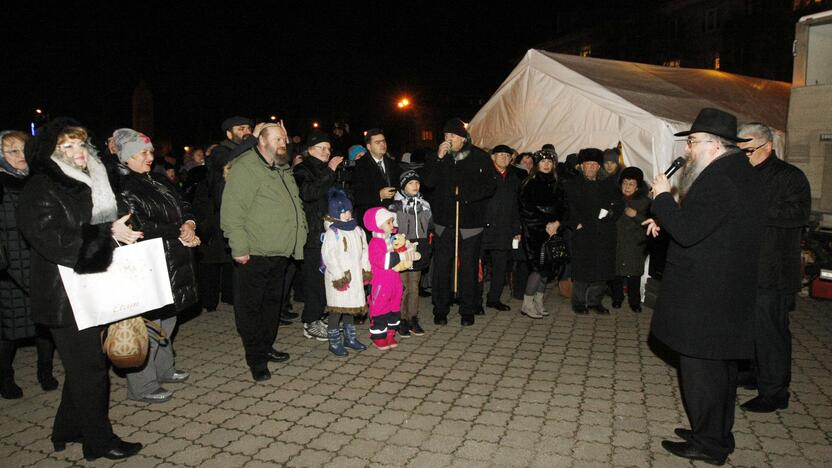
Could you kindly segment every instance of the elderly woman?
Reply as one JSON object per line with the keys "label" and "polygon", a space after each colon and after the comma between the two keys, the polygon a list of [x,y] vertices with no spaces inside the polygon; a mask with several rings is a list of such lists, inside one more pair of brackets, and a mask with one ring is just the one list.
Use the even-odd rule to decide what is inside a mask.
{"label": "elderly woman", "polygon": [[0,198],[0,238],[7,261],[0,272],[0,396],[5,399],[21,398],[24,394],[14,379],[13,361],[18,344],[24,339],[34,337],[37,350],[37,378],[44,391],[56,390],[58,383],[52,373],[53,365],[54,345],[46,329],[35,324],[32,319],[29,294],[30,290],[31,251],[19,231],[14,213],[22,190],[29,177],[29,169],[24,156],[24,146],[28,136],[24,133],[17,131],[0,132],[1,151],[0,156],[0,184],[2,191]]}
{"label": "elderly woman", "polygon": [[[174,303],[166,307],[143,314],[146,319],[157,321],[167,337],[171,338],[177,319],[177,313],[196,303],[197,291],[191,249],[200,243],[195,234],[195,222],[189,204],[184,203],[177,189],[162,175],[151,173],[154,156],[154,149],[149,137],[134,130],[125,128],[116,130],[112,136],[120,163],[118,190],[120,211],[131,213],[130,222],[133,228],[143,233],[143,239],[162,238],[164,246]],[[149,403],[161,403],[169,400],[173,393],[163,387],[162,383],[182,383],[189,377],[188,373],[176,370],[172,342],[160,347],[156,340],[151,338],[147,361],[144,367],[132,370],[127,373],[128,398]]]}
{"label": "elderly woman", "polygon": [[534,164],[528,177],[520,186],[520,214],[523,246],[527,256],[527,262],[531,272],[527,281],[521,313],[535,319],[549,315],[543,304],[545,289],[548,281],[558,276],[560,268],[556,265],[541,263],[541,248],[546,240],[557,233],[565,214],[564,193],[555,172],[557,154],[553,151],[542,150],[534,153]]}
{"label": "elderly woman", "polygon": [[34,174],[21,193],[17,211],[18,227],[32,247],[31,290],[40,292],[31,296],[32,315],[35,322],[49,327],[65,370],[65,378],[61,400],[54,421],[51,439],[57,452],[63,450],[68,442],[82,442],[84,456],[88,461],[99,458],[122,459],[137,454],[143,445],[123,441],[114,434],[109,418],[109,377],[106,359],[101,347],[101,326],[78,330],[71,305],[66,295],[58,269],[58,264],[73,269],[78,273],[104,272],[111,262],[115,245],[112,238],[127,244],[135,242],[141,233],[131,231],[125,224],[127,216],[117,219],[117,204],[104,167],[90,143],[86,130],[70,119],[56,119],[44,127],[37,136],[28,142],[25,149],[27,161]]}

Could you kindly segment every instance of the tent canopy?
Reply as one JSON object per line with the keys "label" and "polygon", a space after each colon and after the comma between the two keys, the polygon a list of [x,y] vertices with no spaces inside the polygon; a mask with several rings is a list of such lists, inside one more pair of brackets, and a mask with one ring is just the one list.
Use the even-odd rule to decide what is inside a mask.
{"label": "tent canopy", "polygon": [[504,143],[521,151],[534,151],[546,143],[553,143],[561,157],[587,147],[607,148],[622,144],[625,164],[641,167],[648,176],[665,169],[669,162],[684,152],[684,139],[672,134],[687,129],[703,107],[715,107],[736,115],[740,123],[758,121],[768,124],[782,137],[785,128],[790,89],[789,83],[759,79],[712,70],[675,68],[551,53],[531,49],[471,122],[470,127],[475,144],[488,148]]}

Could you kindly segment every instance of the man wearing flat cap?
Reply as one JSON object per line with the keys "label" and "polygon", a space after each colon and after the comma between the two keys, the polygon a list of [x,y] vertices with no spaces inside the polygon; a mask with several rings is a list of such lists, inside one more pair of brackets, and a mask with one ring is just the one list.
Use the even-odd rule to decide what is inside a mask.
{"label": "man wearing flat cap", "polygon": [[439,146],[436,156],[427,158],[422,175],[423,184],[432,192],[431,201],[434,216],[435,232],[432,286],[432,297],[434,308],[434,324],[446,325],[454,288],[454,268],[457,261],[457,294],[460,304],[459,310],[462,326],[474,325],[474,313],[480,311],[481,299],[477,297],[478,266],[487,205],[496,188],[496,182],[491,175],[494,171],[491,159],[485,151],[473,145],[464,123],[456,117],[447,122],[443,128],[444,140]]}
{"label": "man wearing flat cap", "polygon": [[197,218],[198,234],[203,243],[200,249],[199,280],[200,303],[208,311],[216,310],[221,296],[224,303],[233,303],[233,295],[232,280],[233,264],[230,250],[220,227],[220,212],[225,181],[224,173],[225,167],[232,158],[232,154],[252,131],[252,121],[246,117],[235,116],[222,121],[221,130],[226,137],[212,152],[206,164],[208,172],[205,179],[199,185],[196,190],[193,203]]}
{"label": "man wearing flat cap", "polygon": [[662,229],[671,237],[660,291],[651,325],[652,336],[679,354],[680,385],[691,429],[677,428],[675,432],[683,442],[663,441],[662,447],[680,457],[721,465],[736,446],[732,432],[736,394],[737,360],[751,358],[753,354],[752,315],[755,302],[759,257],[765,210],[761,181],[746,154],[735,145],[748,140],[737,138],[736,116],[717,109],[705,108],[699,113],[690,130],[675,135],[687,137],[686,155],[687,159],[680,181],[681,204],[670,193],[671,186],[666,176],[659,174],[653,178],[653,218],[645,221],[650,236]]}

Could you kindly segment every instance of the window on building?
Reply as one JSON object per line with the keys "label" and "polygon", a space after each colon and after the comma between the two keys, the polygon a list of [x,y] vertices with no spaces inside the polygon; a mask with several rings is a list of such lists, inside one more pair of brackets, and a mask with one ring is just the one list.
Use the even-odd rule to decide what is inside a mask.
{"label": "window on building", "polygon": [[433,131],[429,130],[422,130],[421,133],[421,140],[424,141],[433,141]]}
{"label": "window on building", "polygon": [[591,55],[591,47],[590,45],[586,45],[582,47],[580,52],[580,56],[585,57],[587,57]]}
{"label": "window on building", "polygon": [[675,68],[679,68],[681,66],[680,59],[675,59],[671,60],[667,60],[663,62],[663,66]]}
{"label": "window on building", "polygon": [[713,68],[716,70],[720,70],[721,66],[720,59],[720,55],[718,54],[717,53],[714,57],[713,64]]}
{"label": "window on building", "polygon": [[713,31],[719,28],[719,17],[717,8],[713,8],[706,11],[705,16],[704,31],[709,32]]}

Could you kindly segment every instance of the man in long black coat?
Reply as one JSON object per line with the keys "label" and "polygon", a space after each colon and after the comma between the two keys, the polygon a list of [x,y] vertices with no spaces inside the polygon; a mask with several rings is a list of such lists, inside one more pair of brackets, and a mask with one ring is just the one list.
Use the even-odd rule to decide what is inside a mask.
{"label": "man in long black coat", "polygon": [[496,186],[494,179],[489,175],[494,169],[488,153],[472,144],[464,124],[460,119],[451,119],[443,129],[445,139],[440,145],[436,156],[427,160],[422,174],[423,184],[432,191],[431,205],[433,209],[435,232],[432,286],[432,298],[434,306],[434,324],[446,325],[452,297],[455,254],[457,207],[458,206],[459,250],[458,293],[462,326],[473,325],[475,312],[480,308],[481,300],[475,296],[477,291],[478,262],[480,254],[482,235],[485,225],[485,214],[488,200],[494,193]]}
{"label": "man in long black coat", "polygon": [[791,374],[791,336],[789,328],[789,307],[793,302],[795,293],[801,289],[801,229],[808,224],[811,207],[811,195],[809,183],[804,173],[796,167],[779,159],[772,149],[772,131],[761,123],[749,123],[740,128],[738,135],[752,140],[738,145],[747,152],[751,163],[760,175],[764,191],[765,209],[765,229],[761,246],[756,305],[754,312],[754,338],[756,379],[759,395],[741,406],[742,409],[754,412],[770,412],[787,407],[789,399],[789,387]]}
{"label": "man in long black coat", "polygon": [[584,314],[591,310],[603,315],[610,313],[601,303],[607,286],[607,282],[615,277],[615,258],[617,238],[616,222],[623,212],[623,202],[616,186],[600,179],[599,174],[603,153],[599,148],[586,148],[579,151],[579,156],[583,170],[582,175],[569,180],[566,184],[567,200],[569,213],[566,224],[572,231],[572,255],[571,264],[574,283],[572,297],[572,308],[575,313]]}
{"label": "man in long black coat", "polygon": [[680,181],[681,207],[673,198],[667,178],[661,173],[653,179],[654,202],[651,209],[656,218],[645,221],[649,234],[656,235],[658,226],[671,236],[661,288],[651,326],[653,336],[680,354],[680,381],[691,429],[675,429],[685,442],[662,441],[664,449],[678,456],[721,465],[734,449],[733,427],[736,392],[737,360],[751,358],[753,350],[750,330],[755,297],[764,208],[759,178],[744,152],[736,148],[736,117],[719,110],[706,108],[701,111],[690,130],[675,135],[688,136],[686,154],[689,160]]}

